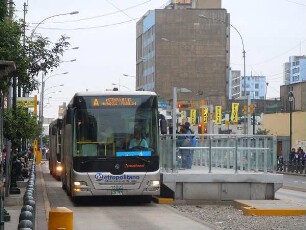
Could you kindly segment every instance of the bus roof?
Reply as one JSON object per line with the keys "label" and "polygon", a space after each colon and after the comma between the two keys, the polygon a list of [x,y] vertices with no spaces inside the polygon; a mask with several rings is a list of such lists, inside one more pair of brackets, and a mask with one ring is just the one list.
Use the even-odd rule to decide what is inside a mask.
{"label": "bus roof", "polygon": [[109,96],[118,95],[137,95],[135,96],[140,95],[156,96],[156,93],[151,91],[101,91],[97,92],[79,92],[75,93],[74,97],[79,96],[106,96],[111,95]]}

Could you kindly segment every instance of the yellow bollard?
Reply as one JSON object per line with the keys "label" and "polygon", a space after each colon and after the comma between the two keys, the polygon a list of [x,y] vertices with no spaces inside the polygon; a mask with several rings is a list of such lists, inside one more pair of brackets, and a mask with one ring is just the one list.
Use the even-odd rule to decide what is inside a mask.
{"label": "yellow bollard", "polygon": [[52,208],[49,214],[48,230],[55,230],[62,229],[69,230],[73,230],[73,212],[69,209],[65,207],[55,207],[57,208]]}
{"label": "yellow bollard", "polygon": [[42,157],[41,152],[37,150],[38,151],[35,151],[36,160],[36,164],[40,164],[41,163],[41,159]]}

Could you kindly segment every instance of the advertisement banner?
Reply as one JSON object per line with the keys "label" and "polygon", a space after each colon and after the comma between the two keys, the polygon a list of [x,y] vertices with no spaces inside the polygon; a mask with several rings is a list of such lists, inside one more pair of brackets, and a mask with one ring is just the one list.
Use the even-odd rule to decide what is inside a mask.
{"label": "advertisement banner", "polygon": [[232,103],[232,110],[231,117],[231,121],[236,122],[238,122],[238,115],[239,103]]}
{"label": "advertisement banner", "polygon": [[222,106],[215,106],[215,124],[222,124]]}
{"label": "advertisement banner", "polygon": [[202,111],[202,118],[205,124],[209,123],[208,122],[208,108],[203,108]]}
{"label": "advertisement banner", "polygon": [[191,109],[190,112],[190,122],[192,125],[196,125],[196,109]]}

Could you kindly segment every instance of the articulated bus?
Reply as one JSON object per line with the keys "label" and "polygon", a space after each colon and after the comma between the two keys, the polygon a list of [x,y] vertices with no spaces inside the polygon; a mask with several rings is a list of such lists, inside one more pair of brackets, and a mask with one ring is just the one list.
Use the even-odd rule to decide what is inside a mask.
{"label": "articulated bus", "polygon": [[[109,91],[98,93],[76,93],[66,108],[63,119],[62,164],[63,162],[62,185],[74,201],[79,197],[90,196],[135,196],[144,202],[150,202],[152,195],[160,195],[160,174],[159,163],[158,136],[159,132],[158,117],[158,107],[157,96],[154,92],[137,91],[131,92]],[[132,147],[130,143],[135,132],[140,132],[141,138],[147,143],[146,146],[136,145]]]}
{"label": "articulated bus", "polygon": [[62,170],[61,161],[61,144],[62,124],[62,119],[57,119],[53,121],[52,121],[49,126],[49,166],[50,174],[54,176],[58,181],[61,177]]}

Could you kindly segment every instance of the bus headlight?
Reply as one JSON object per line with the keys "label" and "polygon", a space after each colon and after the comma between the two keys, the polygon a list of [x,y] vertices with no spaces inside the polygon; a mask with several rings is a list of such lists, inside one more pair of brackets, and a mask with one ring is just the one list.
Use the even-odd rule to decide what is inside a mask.
{"label": "bus headlight", "polygon": [[160,181],[158,180],[151,180],[153,181],[148,181],[147,185],[145,190],[148,191],[156,191],[160,189]]}
{"label": "bus headlight", "polygon": [[56,167],[56,171],[61,172],[62,172],[63,168],[61,165],[59,165]]}
{"label": "bus headlight", "polygon": [[75,187],[83,186],[87,186],[87,183],[84,181],[75,181],[74,184]]}
{"label": "bus headlight", "polygon": [[74,191],[77,192],[85,192],[90,190],[88,187],[86,182],[84,181],[75,181],[74,184]]}

